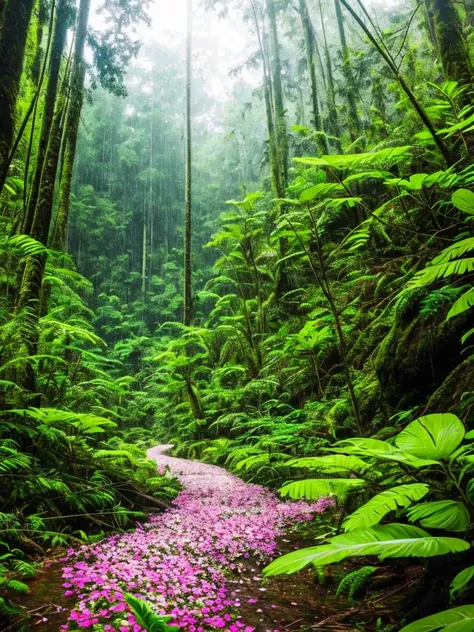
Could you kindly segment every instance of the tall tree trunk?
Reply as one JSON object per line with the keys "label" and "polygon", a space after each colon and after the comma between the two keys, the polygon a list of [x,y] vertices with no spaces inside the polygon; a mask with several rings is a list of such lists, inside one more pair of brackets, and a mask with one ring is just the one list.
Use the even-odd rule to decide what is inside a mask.
{"label": "tall tree trunk", "polygon": [[282,171],[283,187],[286,188],[288,181],[288,167],[289,151],[287,129],[284,104],[282,82],[282,76],[279,41],[277,24],[275,4],[274,0],[267,0],[266,5],[266,10],[269,22],[270,48],[270,55],[269,64],[271,71],[273,102],[274,115],[278,152]]}
{"label": "tall tree trunk", "polygon": [[[315,62],[314,32],[312,27],[307,5],[305,0],[299,0],[299,10],[302,26],[304,36],[307,68],[310,80],[311,98],[311,102],[313,114],[313,125],[317,131],[323,131],[321,120],[318,95],[318,91],[316,75]],[[325,136],[318,137],[318,143],[324,153],[328,152],[327,142]]]}
{"label": "tall tree trunk", "polygon": [[430,40],[432,44],[436,51],[438,51],[437,41],[436,36],[434,20],[432,10],[430,6],[430,0],[424,0],[423,3],[424,10],[426,23],[426,26]]}
{"label": "tall tree trunk", "polygon": [[74,165],[83,99],[84,84],[86,67],[84,59],[84,50],[87,32],[91,0],[81,0],[76,32],[75,46],[70,91],[70,98],[64,130],[66,143],[60,185],[58,209],[54,234],[54,246],[60,250],[65,250],[67,229],[69,214],[69,206]]}
{"label": "tall tree trunk", "polygon": [[35,53],[31,62],[31,66],[29,67],[32,81],[36,87],[38,85],[40,78],[44,52],[42,44],[44,28],[48,17],[48,8],[46,0],[40,0],[37,6],[36,33],[34,48]]}
{"label": "tall tree trunk", "polygon": [[186,158],[185,191],[184,253],[184,298],[183,321],[186,326],[192,325],[192,245],[191,241],[192,237],[192,135],[191,102],[192,58],[192,0],[187,0],[187,31],[186,54],[186,146],[185,150]]}
{"label": "tall tree trunk", "polygon": [[34,4],[34,0],[10,0],[4,9],[3,27],[1,32],[0,45],[0,182],[4,182],[9,164],[9,156],[13,142],[15,123],[15,111],[24,59],[27,34]]}
{"label": "tall tree trunk", "polygon": [[141,277],[141,297],[144,303],[145,302],[146,296],[147,265],[147,216],[146,209],[144,213],[142,236],[142,254]]}
{"label": "tall tree trunk", "polygon": [[[67,98],[67,88],[69,76],[68,69],[65,74],[57,108],[53,120],[41,178],[38,200],[30,233],[32,237],[46,246],[51,225],[54,193],[56,177],[61,149],[61,143]],[[39,307],[42,283],[46,262],[46,254],[40,254],[28,257],[25,266],[19,295],[16,308],[18,310],[26,307],[30,309],[34,320],[39,320]],[[81,0],[75,35],[74,67],[71,73],[71,87],[76,88],[78,79],[84,80],[84,69],[83,56],[86,37],[90,4],[90,0]],[[35,392],[35,377],[33,368],[30,363],[26,370],[24,387],[31,392]],[[33,356],[37,354],[38,336],[38,331],[27,340],[28,355]],[[67,131],[68,135],[72,131],[71,127]],[[34,405],[40,405],[37,400]]]}
{"label": "tall tree trunk", "polygon": [[344,90],[346,96],[349,132],[352,143],[356,140],[360,134],[360,122],[357,109],[356,95],[357,91],[351,66],[351,62],[349,50],[345,33],[344,20],[342,12],[340,0],[334,0],[335,6],[336,16],[340,40],[343,64],[343,71],[345,82]]}
{"label": "tall tree trunk", "polygon": [[268,150],[271,178],[274,191],[277,197],[284,198],[284,189],[277,147],[277,143],[272,98],[272,90],[270,73],[268,59],[267,44],[265,35],[262,36],[261,28],[258,19],[257,9],[254,0],[251,0],[255,30],[257,34],[263,65],[264,82],[263,86],[268,138]]}
{"label": "tall tree trunk", "polygon": [[[350,14],[368,38],[390,69],[398,83],[417,113],[420,119],[432,136],[441,154],[449,167],[453,164],[453,158],[449,150],[444,141],[435,128],[431,120],[423,106],[417,99],[415,95],[403,76],[400,72],[393,58],[382,42],[378,41],[377,36],[373,34],[359,15],[347,0],[339,0]],[[362,0],[358,0],[358,4],[363,10],[366,13]]]}
{"label": "tall tree trunk", "polygon": [[331,134],[336,137],[335,146],[337,152],[341,154],[342,150],[341,142],[339,139],[341,134],[339,125],[335,94],[336,95],[334,79],[332,68],[332,63],[328,45],[321,0],[319,0],[319,8],[323,38],[327,77],[327,99],[329,114],[329,121]]}
{"label": "tall tree trunk", "polygon": [[432,16],[438,49],[441,62],[447,78],[462,83],[470,83],[473,77],[472,68],[470,67],[468,51],[463,36],[461,22],[455,6],[453,0],[427,0],[428,11]]}
{"label": "tall tree trunk", "polygon": [[67,0],[58,0],[49,68],[49,78],[43,108],[43,116],[39,142],[36,159],[36,164],[25,216],[22,229],[23,233],[30,234],[37,202],[43,168],[54,115],[55,104],[58,97],[58,90],[61,61],[66,42],[67,26],[67,13],[68,5]]}

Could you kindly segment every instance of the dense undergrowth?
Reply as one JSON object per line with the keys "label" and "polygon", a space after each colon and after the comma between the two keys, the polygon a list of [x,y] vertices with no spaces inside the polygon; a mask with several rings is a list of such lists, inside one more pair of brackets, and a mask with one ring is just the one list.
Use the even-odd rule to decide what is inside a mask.
{"label": "dense undergrowth", "polygon": [[[166,508],[179,491],[178,481],[145,458],[145,449],[158,442],[174,443],[176,455],[222,466],[250,482],[266,485],[292,497],[335,497],[335,528],[315,535],[325,538],[322,547],[273,563],[267,572],[294,572],[310,561],[318,567],[356,556],[427,558],[422,600],[406,614],[413,619],[459,598],[460,610],[425,624],[427,631],[474,619],[465,589],[474,575],[470,549],[472,519],[473,337],[474,205],[473,7],[471,1],[434,0],[371,12],[362,3],[254,0],[237,3],[207,0],[199,6],[241,16],[257,49],[233,72],[234,82],[226,98],[214,96],[206,74],[184,77],[182,57],[174,46],[149,42],[126,82],[124,72],[141,47],[131,35],[135,25],[147,21],[148,2],[107,0],[98,4],[99,25],[91,27],[91,0],[8,0],[0,3],[0,411],[0,611],[7,616],[17,611],[3,589],[22,592],[39,559],[63,547],[94,542],[107,534],[133,529],[144,516]],[[182,117],[193,91],[195,152],[184,169]],[[365,565],[339,590],[352,598],[377,567]],[[459,575],[446,579],[430,558],[453,553]],[[262,84],[253,87],[242,70],[262,70]],[[192,305],[182,303],[190,282],[190,245],[193,252]],[[195,223],[185,221],[182,190],[186,179],[186,210]],[[435,604],[430,585],[442,595]]]}

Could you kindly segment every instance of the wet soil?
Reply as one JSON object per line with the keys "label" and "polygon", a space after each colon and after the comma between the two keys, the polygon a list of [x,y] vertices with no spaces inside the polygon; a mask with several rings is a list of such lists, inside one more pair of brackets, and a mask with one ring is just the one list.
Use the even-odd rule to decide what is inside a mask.
{"label": "wet soil", "polygon": [[[342,578],[358,566],[352,565],[335,565],[321,577],[316,577],[314,571],[307,569],[294,575],[262,578],[261,567],[249,560],[239,564],[238,570],[231,575],[228,581],[229,587],[241,601],[239,612],[246,623],[256,628],[257,632],[321,630],[327,632],[360,632],[361,628],[366,632],[378,630],[377,620],[381,619],[384,626],[396,625],[399,613],[423,575],[423,567],[409,565],[404,568],[385,567],[375,574],[370,599],[363,598],[351,606],[346,597],[336,598],[337,586]],[[25,615],[0,628],[1,632],[17,632],[31,630],[42,632],[58,632],[60,625],[66,623],[68,614],[75,604],[74,597],[64,597],[62,570],[60,561],[53,561],[50,566],[39,571],[37,576],[28,581],[31,591],[15,601],[25,608]],[[279,553],[286,553],[302,546],[310,546],[312,542],[298,534],[292,534],[280,539]],[[28,612],[29,622],[24,620]]]}
{"label": "wet soil", "polygon": [[[334,632],[375,632],[382,624],[386,630],[397,623],[397,616],[423,576],[423,567],[404,563],[390,567],[385,566],[375,573],[370,581],[370,600],[360,594],[361,599],[351,605],[346,597],[336,598],[337,586],[343,577],[365,563],[373,563],[373,558],[369,561],[359,560],[357,564],[342,564],[329,567],[320,575],[310,568],[293,575],[262,578],[262,567],[250,559],[241,561],[238,565],[238,569],[229,576],[228,585],[232,595],[241,599],[239,614],[247,625],[255,627],[257,632],[324,630]],[[75,604],[75,597],[64,597],[64,593],[61,564],[58,557],[47,562],[34,578],[25,581],[30,585],[30,593],[15,596],[15,602],[24,608],[24,614],[13,618],[8,624],[0,625],[0,632],[16,632],[34,630],[41,632],[58,632],[61,624],[66,623],[69,613]],[[302,547],[315,545],[310,536],[312,527],[304,527],[300,532],[289,532],[279,539],[279,553],[283,554]],[[167,457],[168,462],[173,461],[172,457]]]}

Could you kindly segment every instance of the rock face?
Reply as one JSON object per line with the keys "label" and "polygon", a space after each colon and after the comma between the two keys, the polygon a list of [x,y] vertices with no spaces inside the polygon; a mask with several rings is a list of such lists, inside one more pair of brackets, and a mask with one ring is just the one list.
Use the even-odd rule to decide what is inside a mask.
{"label": "rock face", "polygon": [[65,587],[78,598],[78,604],[70,615],[71,627],[91,628],[100,622],[105,632],[137,632],[141,630],[124,600],[124,593],[130,592],[148,601],[157,612],[174,616],[176,625],[191,632],[201,632],[205,629],[225,629],[231,632],[250,632],[255,629],[244,624],[236,613],[242,604],[236,592],[230,591],[225,571],[236,569],[238,560],[247,559],[266,561],[276,553],[278,536],[282,534],[285,525],[309,519],[333,504],[326,498],[312,504],[304,502],[282,502],[272,493],[261,487],[245,483],[219,467],[170,457],[165,454],[172,445],[153,447],[147,455],[156,460],[159,468],[167,468],[181,480],[184,489],[167,512],[150,518],[148,523],[139,526],[135,532],[112,536],[97,544],[69,552],[68,564],[64,569]]}
{"label": "rock face", "polygon": [[470,326],[466,317],[455,318],[449,321],[445,320],[447,309],[435,312],[431,315],[424,314],[422,302],[418,299],[399,307],[392,327],[380,346],[375,359],[375,368],[387,403],[395,407],[407,407],[426,402],[427,398],[439,388],[450,373],[458,366],[462,347],[460,339]]}

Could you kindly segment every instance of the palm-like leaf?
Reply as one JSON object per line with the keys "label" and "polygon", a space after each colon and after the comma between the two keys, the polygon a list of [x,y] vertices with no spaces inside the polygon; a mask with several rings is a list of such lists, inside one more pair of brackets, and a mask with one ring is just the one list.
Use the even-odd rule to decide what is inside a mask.
{"label": "palm-like leaf", "polygon": [[293,467],[313,469],[325,473],[335,473],[364,472],[369,466],[362,459],[354,455],[350,456],[337,454],[320,457],[306,457],[289,461],[286,465]]}
{"label": "palm-like leaf", "polygon": [[422,527],[440,529],[457,532],[463,532],[467,530],[470,522],[469,512],[463,503],[450,500],[444,500],[442,501],[428,502],[420,504],[408,510],[407,514],[410,522],[419,522]]}
{"label": "palm-like leaf", "polygon": [[342,561],[347,558],[374,555],[381,559],[407,557],[431,557],[468,550],[470,546],[466,541],[456,538],[439,538],[430,536],[426,531],[413,526],[393,523],[389,525],[377,526],[366,529],[360,529],[336,536],[329,540],[329,544],[320,546],[303,549],[287,554],[276,560],[264,569],[265,575],[291,574],[303,568],[311,563],[317,566],[322,566]]}
{"label": "palm-like leaf", "polygon": [[337,453],[366,457],[372,457],[380,459],[396,461],[416,468],[425,467],[431,465],[438,465],[438,462],[432,459],[420,458],[399,449],[385,441],[369,438],[354,438],[341,441],[337,443],[335,448],[328,448],[327,451]]}
{"label": "palm-like leaf", "polygon": [[474,288],[471,288],[461,296],[457,299],[450,309],[447,315],[446,319],[448,320],[467,311],[469,309],[474,305]]}
{"label": "palm-like leaf", "polygon": [[474,566],[469,566],[455,576],[450,585],[450,595],[451,599],[455,599],[458,595],[471,581],[474,576]]}
{"label": "palm-like leaf", "polygon": [[450,609],[418,620],[402,628],[401,632],[429,632],[437,630],[442,630],[445,632],[470,632],[474,631],[474,605],[467,605]]}
{"label": "palm-like leaf", "polygon": [[311,500],[316,499],[322,496],[344,496],[351,491],[361,487],[366,483],[363,479],[344,479],[307,479],[290,483],[284,486],[279,490],[282,496],[288,496],[293,499],[305,498]]}
{"label": "palm-like leaf", "polygon": [[380,522],[385,515],[392,511],[410,506],[412,502],[420,499],[428,493],[429,489],[428,485],[420,483],[402,485],[386,490],[375,496],[357,510],[345,520],[344,525],[345,531],[352,531],[357,528],[370,527]]}
{"label": "palm-like leaf", "polygon": [[411,423],[396,437],[395,442],[398,448],[418,458],[425,458],[437,460],[448,457],[453,453],[463,440],[465,433],[464,427],[461,421],[455,415],[447,413],[448,414],[433,414],[422,417]]}

